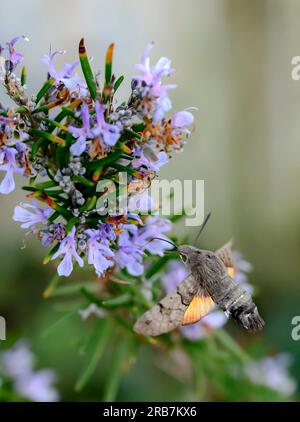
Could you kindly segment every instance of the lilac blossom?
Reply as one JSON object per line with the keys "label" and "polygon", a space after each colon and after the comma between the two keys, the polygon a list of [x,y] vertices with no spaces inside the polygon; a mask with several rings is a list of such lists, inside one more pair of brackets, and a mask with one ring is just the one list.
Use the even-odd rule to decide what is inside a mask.
{"label": "lilac blossom", "polygon": [[227,321],[227,317],[223,311],[215,309],[217,310],[214,310],[203,318],[197,323],[188,326],[184,326],[180,328],[181,331],[184,337],[191,341],[199,340],[206,337],[213,331],[217,329],[221,328],[225,325]]}
{"label": "lilac blossom", "polygon": [[83,260],[78,254],[76,250],[77,243],[75,238],[76,230],[74,226],[71,231],[61,242],[58,251],[52,256],[51,260],[55,259],[61,255],[65,255],[64,256],[57,269],[58,274],[61,276],[69,276],[73,269],[73,264],[72,259],[73,257],[81,268],[83,265]]}
{"label": "lilac blossom", "polygon": [[0,124],[2,124],[15,125],[17,122],[15,118],[11,117],[0,116]]}
{"label": "lilac blossom", "polygon": [[163,274],[161,279],[162,283],[163,286],[167,294],[171,293],[188,275],[189,274],[187,269],[180,261],[176,260],[171,260],[168,265],[167,272]]}
{"label": "lilac blossom", "polygon": [[285,353],[281,353],[275,356],[264,358],[258,361],[252,361],[247,364],[245,368],[245,372],[251,381],[256,384],[265,386],[274,390],[286,396],[294,394],[297,388],[297,382],[289,375],[288,370],[291,364],[291,358],[289,354]]}
{"label": "lilac blossom", "polygon": [[32,201],[32,204],[22,203],[14,208],[13,219],[15,221],[22,222],[21,228],[27,229],[38,223],[46,224],[49,217],[53,214],[53,210],[49,208],[47,209],[42,209],[36,206],[37,201]]}
{"label": "lilac blossom", "polygon": [[99,235],[102,240],[105,244],[109,244],[110,241],[114,241],[116,239],[116,235],[111,224],[106,223],[102,223],[100,222],[98,226],[98,229]]}
{"label": "lilac blossom", "polygon": [[[144,226],[138,228],[135,224],[129,223],[121,226],[124,231],[119,235],[118,242],[119,248],[115,255],[115,259],[121,268],[126,268],[129,273],[134,276],[138,276],[142,275],[144,270],[143,259],[144,251],[147,250],[150,254],[163,256],[164,250],[173,248],[172,245],[160,240],[152,240],[153,237],[159,237],[163,239],[170,240],[162,233],[169,231],[171,228],[171,223],[167,220],[157,216],[155,217],[148,217]],[[141,219],[137,216],[131,214],[126,217],[136,218]]]}
{"label": "lilac blossom", "polygon": [[94,266],[95,269],[98,276],[103,275],[106,270],[114,265],[112,258],[114,257],[114,254],[107,244],[102,243],[101,231],[93,229],[89,229],[85,231],[89,238],[87,244],[87,251],[88,251],[87,255],[88,263]]}
{"label": "lilac blossom", "polygon": [[153,47],[153,43],[149,43],[146,47],[142,56],[141,63],[134,66],[139,73],[139,75],[134,77],[134,80],[140,81],[142,83],[144,94],[154,100],[155,105],[153,119],[156,122],[162,119],[165,112],[169,112],[172,107],[171,99],[168,96],[168,90],[176,88],[176,85],[172,84],[166,85],[162,85],[161,78],[165,76],[169,76],[173,73],[173,69],[171,67],[171,61],[165,57],[161,57],[153,67],[150,66],[150,60],[149,56],[150,52]]}
{"label": "lilac blossom", "polygon": [[95,104],[96,115],[96,119],[97,123],[96,127],[93,129],[94,137],[99,137],[102,142],[107,146],[112,147],[116,144],[120,136],[120,129],[117,125],[106,123],[104,115],[104,109],[102,104],[97,101]]}
{"label": "lilac blossom", "polygon": [[169,232],[172,228],[172,223],[168,219],[157,216],[149,216],[146,221],[145,226],[139,230],[139,234],[136,240],[137,245],[138,244],[150,253],[156,255],[163,256],[165,250],[173,249],[173,246],[169,243],[156,239],[152,240],[153,238],[158,237],[167,241],[171,240],[163,233]]}
{"label": "lilac blossom", "polygon": [[0,193],[4,194],[8,194],[12,192],[15,188],[14,176],[14,172],[20,173],[22,174],[25,170],[19,167],[18,166],[16,160],[16,154],[18,153],[17,149],[13,148],[2,148],[0,151],[0,170],[6,171],[6,174],[0,185]]}
{"label": "lilac blossom", "polygon": [[6,43],[6,46],[9,53],[9,59],[13,64],[15,66],[20,62],[21,62],[23,58],[23,54],[20,52],[16,50],[15,45],[18,41],[22,39],[25,41],[29,41],[29,40],[26,36],[22,35],[21,36],[17,36],[12,39],[11,41]]}
{"label": "lilac blossom", "polygon": [[6,375],[15,379],[21,377],[24,373],[28,373],[32,372],[34,364],[34,357],[31,351],[29,350],[27,342],[22,340],[16,343],[12,348],[8,350],[3,352],[1,356],[1,364]]}
{"label": "lilac blossom", "polygon": [[14,385],[16,392],[24,397],[29,399],[34,402],[57,402],[59,399],[59,395],[57,391],[53,386],[53,384],[57,379],[56,375],[53,370],[48,369],[44,369],[27,374],[16,380]]}
{"label": "lilac blossom", "polygon": [[48,225],[46,230],[40,230],[39,234],[40,236],[41,242],[43,246],[47,246],[56,240],[57,241],[62,241],[62,240],[65,236],[65,225],[62,223],[53,223]]}
{"label": "lilac blossom", "polygon": [[71,147],[70,149],[73,155],[76,156],[80,156],[86,149],[86,141],[88,138],[93,139],[94,137],[90,124],[90,119],[88,106],[87,105],[83,105],[81,111],[82,122],[83,124],[82,128],[75,127],[73,126],[69,126],[69,130],[70,132],[77,140]]}
{"label": "lilac blossom", "polygon": [[194,117],[193,114],[186,110],[184,110],[179,112],[175,113],[171,119],[171,125],[175,130],[179,130],[182,132],[180,133],[185,132],[186,134],[190,134],[190,131],[185,127],[192,125],[194,121]]}
{"label": "lilac blossom", "polygon": [[61,55],[65,54],[65,50],[59,50],[61,51],[56,51],[52,53],[50,51],[49,55],[44,55],[43,62],[48,66],[48,70],[49,74],[54,80],[56,85],[62,83],[72,92],[78,90],[79,90],[82,95],[85,96],[87,92],[86,86],[83,83],[82,79],[76,74],[73,77],[72,75],[75,69],[79,64],[79,60],[78,60],[72,64],[65,64],[62,69],[58,73],[55,69],[53,61],[57,55]]}
{"label": "lilac blossom", "polygon": [[134,236],[130,238],[128,231],[125,231],[119,235],[118,242],[119,249],[115,254],[115,261],[119,264],[120,268],[126,268],[129,273],[134,276],[138,276],[142,275],[144,270],[143,261],[143,256],[144,254],[140,247],[135,244],[134,240]]}
{"label": "lilac blossom", "polygon": [[156,173],[159,172],[160,168],[165,165],[168,161],[168,157],[165,151],[161,151],[157,153],[152,150],[149,146],[142,146],[135,149],[134,156],[135,157],[132,161],[132,167],[139,169],[144,167],[148,170],[152,170]]}
{"label": "lilac blossom", "polygon": [[53,384],[56,379],[56,374],[51,369],[45,369],[34,371],[34,356],[25,341],[19,341],[10,349],[2,353],[0,357],[0,363],[5,375],[12,379],[14,390],[23,397],[35,402],[53,402],[59,400],[59,395]]}

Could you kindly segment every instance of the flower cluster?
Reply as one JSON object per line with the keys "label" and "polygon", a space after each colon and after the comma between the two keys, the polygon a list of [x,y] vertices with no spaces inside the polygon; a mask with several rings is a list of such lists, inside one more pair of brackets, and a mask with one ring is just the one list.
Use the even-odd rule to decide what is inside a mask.
{"label": "flower cluster", "polygon": [[[16,43],[27,38],[21,35],[0,46],[0,78],[8,95],[16,104],[15,108],[5,108],[0,105],[0,170],[5,173],[0,185],[0,193],[7,194],[15,189],[14,175],[19,172],[29,181],[24,188],[31,203],[22,203],[16,207],[13,216],[14,220],[20,222],[22,227],[38,238],[44,246],[52,246],[44,262],[59,258],[58,275],[69,276],[75,263],[82,267],[85,261],[94,267],[98,276],[104,276],[107,270],[124,269],[132,276],[140,276],[144,271],[143,259],[145,254],[162,255],[168,244],[158,240],[149,243],[153,237],[168,239],[165,234],[171,227],[170,221],[162,218],[142,215],[138,211],[131,213],[127,203],[113,213],[108,209],[106,213],[100,213],[97,204],[100,197],[102,203],[109,202],[111,194],[128,194],[129,199],[141,193],[167,162],[173,151],[181,150],[189,134],[194,118],[188,109],[167,117],[172,105],[168,92],[176,86],[164,84],[162,79],[173,74],[170,60],[163,57],[152,67],[149,56],[152,44],[147,46],[131,83],[131,91],[128,101],[118,105],[115,95],[124,77],[116,78],[112,71],[113,43],[108,48],[105,61],[104,82],[94,75],[89,62],[83,38],[79,45],[79,59],[71,64],[66,64],[58,71],[55,65],[56,56],[63,55],[64,51],[51,51],[42,59],[47,68],[47,79],[35,97],[29,97],[26,90],[26,68],[22,68],[20,76],[15,73],[24,55],[16,49]],[[98,190],[97,186],[103,179],[115,182],[115,192]],[[117,182],[119,172],[126,174],[127,180],[125,187]],[[80,65],[82,72],[82,77],[75,71]]]}
{"label": "flower cluster", "polygon": [[55,402],[59,400],[59,394],[53,385],[56,380],[56,375],[53,370],[49,369],[34,370],[34,355],[30,350],[26,341],[21,340],[10,349],[3,352],[0,356],[0,373],[4,375],[0,379],[2,389],[7,379],[8,380],[12,381],[14,392],[23,398],[36,402]]}
{"label": "flower cluster", "polygon": [[286,397],[288,397],[294,394],[297,388],[297,381],[289,375],[289,369],[292,363],[292,357],[287,353],[281,353],[271,357],[266,357],[256,361],[251,361],[246,365],[245,370],[246,374],[253,383],[267,387],[276,391]]}

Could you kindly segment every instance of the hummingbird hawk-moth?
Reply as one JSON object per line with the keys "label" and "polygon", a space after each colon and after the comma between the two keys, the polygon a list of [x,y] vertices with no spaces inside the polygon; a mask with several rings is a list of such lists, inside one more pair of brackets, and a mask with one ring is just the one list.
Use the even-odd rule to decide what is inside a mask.
{"label": "hummingbird hawk-moth", "polygon": [[180,257],[191,273],[173,292],[166,296],[138,319],[134,326],[134,331],[140,334],[154,336],[169,332],[182,325],[189,325],[197,322],[211,311],[215,304],[232,317],[248,331],[258,331],[263,328],[264,323],[250,294],[234,280],[235,268],[235,262],[232,250],[232,241],[228,243],[215,252],[201,250],[193,246],[185,245],[176,247]]}

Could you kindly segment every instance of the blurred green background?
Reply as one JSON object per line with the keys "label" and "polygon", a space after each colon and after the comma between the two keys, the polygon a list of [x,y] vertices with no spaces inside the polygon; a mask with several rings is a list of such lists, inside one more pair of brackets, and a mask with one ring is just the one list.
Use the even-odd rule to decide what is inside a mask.
{"label": "blurred green background", "polygon": [[[163,55],[172,58],[176,73],[173,79],[179,88],[171,94],[175,111],[191,106],[200,108],[196,115],[196,129],[183,154],[177,155],[161,173],[161,178],[205,179],[205,208],[214,212],[200,246],[215,249],[233,236],[236,246],[255,267],[250,279],[257,289],[257,300],[267,324],[260,341],[269,352],[288,351],[294,355],[293,376],[300,381],[300,343],[291,339],[291,317],[300,314],[300,200],[299,188],[300,172],[300,83],[291,79],[291,58],[300,54],[300,0],[141,0],[62,0],[1,1],[0,38],[3,42],[18,34],[26,34],[31,42],[22,46],[28,71],[29,92],[35,93],[45,77],[46,67],[40,60],[51,44],[52,49],[66,49],[67,53],[59,63],[76,60],[78,40],[84,35],[89,52],[94,58],[94,69],[102,68],[106,48],[111,41],[116,43],[114,67],[117,74],[123,73],[128,76],[120,98],[128,92],[134,64],[138,62],[144,47],[149,41],[155,41],[153,60]],[[78,339],[88,324],[75,319],[58,328],[56,333],[43,338],[42,334],[57,317],[53,302],[42,300],[42,294],[55,268],[40,264],[45,252],[35,240],[26,240],[26,250],[21,250],[24,233],[11,218],[13,208],[23,196],[20,178],[18,188],[11,196],[1,196],[0,241],[0,312],[7,320],[8,342],[19,337],[29,337],[39,358],[39,365],[56,368],[60,375],[59,387],[65,400],[97,400],[100,395],[104,364],[83,394],[78,396],[73,389],[81,359],[77,352]],[[181,400],[194,398],[191,393],[166,376],[157,366],[149,351],[145,351],[122,382],[118,399],[123,400]],[[242,343],[246,340],[244,333],[230,325],[233,336]],[[192,237],[194,229],[182,227],[179,232]],[[7,100],[1,91],[0,101],[5,104]]]}

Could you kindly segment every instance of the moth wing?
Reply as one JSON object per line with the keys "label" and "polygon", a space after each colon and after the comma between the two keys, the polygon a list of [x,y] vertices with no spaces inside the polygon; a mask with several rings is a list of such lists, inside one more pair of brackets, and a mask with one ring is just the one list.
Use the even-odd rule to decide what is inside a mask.
{"label": "moth wing", "polygon": [[227,272],[230,277],[234,278],[234,277],[236,273],[236,267],[235,260],[233,252],[233,242],[231,239],[230,241],[216,251],[215,253],[221,260],[224,264],[227,269]]}
{"label": "moth wing", "polygon": [[192,300],[199,290],[199,284],[192,275],[189,275],[175,290],[161,300],[137,320],[133,328],[135,332],[143,335],[156,336],[170,331],[181,325],[183,320],[184,315]]}
{"label": "moth wing", "polygon": [[215,304],[211,297],[200,292],[196,295],[195,295],[187,309],[184,314],[182,322],[182,325],[189,325],[193,324],[197,322],[209,313]]}

